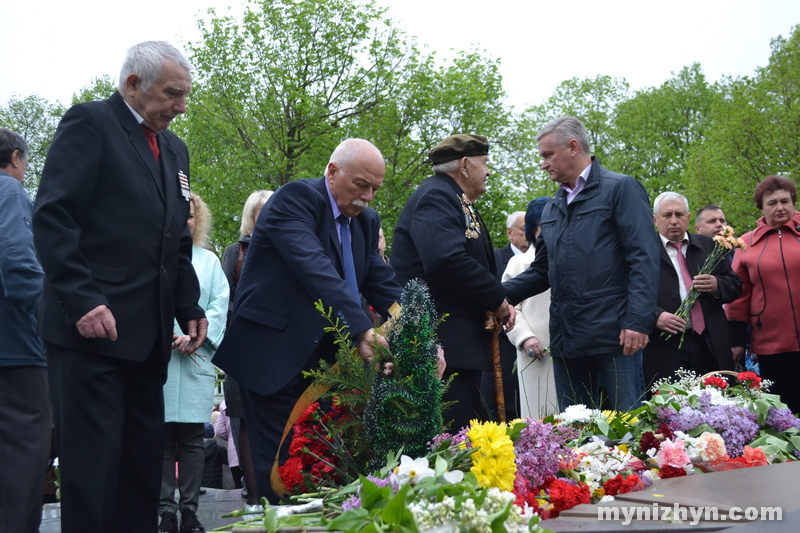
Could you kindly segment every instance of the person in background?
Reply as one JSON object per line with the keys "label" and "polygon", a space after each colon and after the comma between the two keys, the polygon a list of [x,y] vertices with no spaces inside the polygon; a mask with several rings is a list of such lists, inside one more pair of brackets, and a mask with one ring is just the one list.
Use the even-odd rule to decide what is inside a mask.
{"label": "person in background", "polygon": [[[549,326],[550,289],[526,299],[516,305],[517,317],[515,328],[506,335],[511,346],[516,348],[515,352],[520,395],[520,416],[538,419],[558,412],[552,359],[549,349],[550,338]],[[529,203],[524,218],[525,237],[528,244],[526,251],[511,258],[501,278],[504,282],[525,271],[535,259],[536,252],[534,244],[541,231],[540,221],[542,212],[550,197],[539,197]]]}
{"label": "person in background", "polygon": [[[224,334],[228,307],[229,287],[216,255],[205,248],[211,225],[211,214],[205,202],[195,193],[191,193],[190,212],[188,226],[193,238],[192,262],[200,284],[199,304],[204,310],[209,323],[207,339],[194,353],[186,354],[180,351],[190,340],[175,323],[176,339],[168,370],[167,382],[164,386],[165,418],[164,449],[161,497],[159,508],[160,522],[158,533],[178,533],[177,510],[181,513],[180,533],[196,533],[205,531],[196,516],[205,460],[203,437],[208,414],[214,406],[214,387],[216,372],[211,359]],[[178,465],[178,486],[180,490],[180,501],[176,503],[174,495],[176,460]]]}
{"label": "person in background", "polygon": [[[677,193],[669,191],[661,194],[654,201],[654,220],[661,242],[657,305],[655,310],[656,322],[650,336],[650,342],[644,350],[643,363],[645,382],[648,387],[660,379],[673,377],[678,368],[690,370],[700,375],[717,370],[733,370],[734,366],[727,323],[723,305],[736,299],[741,293],[742,282],[732,270],[728,261],[722,259],[711,274],[699,274],[700,269],[714,249],[715,243],[711,237],[688,232],[691,215],[687,198]],[[693,286],[700,294],[686,320],[675,314]]]}
{"label": "person in background", "polygon": [[721,208],[715,205],[708,205],[699,209],[695,215],[695,223],[694,230],[695,234],[703,235],[713,237],[720,234],[723,230],[727,223],[726,218]]}
{"label": "person in background", "polygon": [[[250,512],[264,511],[260,501],[244,415],[239,383],[231,376],[226,374],[224,386],[225,412],[230,421],[229,452],[233,451],[237,458],[235,463],[229,463],[240,467],[244,486],[241,493],[246,500],[244,510]],[[241,220],[239,241],[226,247],[223,255],[222,268],[228,280],[230,289],[230,301],[228,315],[228,325],[231,321],[235,297],[248,247],[260,212],[274,191],[260,190],[250,194],[244,205]],[[240,481],[234,477],[235,482]]]}
{"label": "person in background", "polygon": [[780,396],[794,414],[800,412],[800,388],[796,384],[797,367],[800,362],[800,262],[800,214],[794,208],[797,198],[796,184],[788,178],[773,175],[767,177],[756,186],[754,194],[756,206],[763,213],[754,230],[742,236],[747,249],[736,249],[732,269],[744,281],[741,297],[724,307],[728,320],[734,321],[732,335],[733,355],[735,360],[741,360],[747,343],[745,326],[750,325],[750,346],[753,353],[757,354],[761,377],[773,381],[771,392]]}
{"label": "person in background", "polygon": [[0,128],[0,404],[3,414],[3,422],[0,426],[0,531],[27,533],[38,532],[42,517],[42,493],[49,457],[52,422],[44,347],[36,332],[38,311],[44,274],[36,256],[31,228],[32,202],[23,186],[29,153],[28,145],[22,135],[5,128]]}

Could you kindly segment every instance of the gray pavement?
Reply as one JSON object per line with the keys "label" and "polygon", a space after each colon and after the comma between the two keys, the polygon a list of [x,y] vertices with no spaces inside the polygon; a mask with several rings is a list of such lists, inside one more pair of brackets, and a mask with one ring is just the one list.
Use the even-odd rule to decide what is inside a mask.
{"label": "gray pavement", "polygon": [[[222,515],[243,508],[245,500],[241,498],[241,489],[231,490],[222,490],[208,488],[206,494],[201,495],[198,511],[198,517],[208,532],[215,528],[232,524],[238,522],[242,518],[221,518]],[[40,533],[60,533],[60,504],[46,504],[43,509],[43,518]]]}

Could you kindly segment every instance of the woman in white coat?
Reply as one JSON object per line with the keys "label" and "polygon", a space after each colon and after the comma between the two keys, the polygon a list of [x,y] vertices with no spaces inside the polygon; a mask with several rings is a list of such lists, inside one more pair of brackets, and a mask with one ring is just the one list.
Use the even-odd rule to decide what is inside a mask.
{"label": "woman in white coat", "polygon": [[[559,412],[557,405],[552,358],[549,352],[549,321],[550,289],[544,292],[520,302],[516,307],[517,316],[515,327],[507,334],[508,338],[517,349],[517,370],[520,392],[520,413],[522,417],[540,418]],[[527,269],[535,258],[535,242],[541,230],[539,223],[544,206],[551,198],[541,197],[529,202],[525,217],[525,232],[529,245],[528,250],[511,258],[501,280],[506,281],[516,276]]]}

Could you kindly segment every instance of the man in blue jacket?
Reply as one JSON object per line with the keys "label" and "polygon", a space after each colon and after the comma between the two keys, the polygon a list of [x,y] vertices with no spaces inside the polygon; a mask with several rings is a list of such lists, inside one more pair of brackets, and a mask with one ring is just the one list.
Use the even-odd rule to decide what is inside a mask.
{"label": "man in blue jacket", "polygon": [[385,164],[379,150],[371,143],[362,139],[347,139],[332,154],[323,178],[297,180],[280,187],[265,204],[257,220],[236,292],[232,321],[213,359],[214,364],[239,381],[259,494],[273,504],[278,503],[282,492],[279,481],[272,484],[273,464],[280,449],[285,461],[289,442],[282,439],[284,428],[297,401],[310,382],[304,379],[302,373],[318,366],[320,359],[334,361],[336,348],[331,334],[324,331],[329,322],[315,309],[315,301],[321,300],[326,308],[333,308],[333,317],[348,328],[364,360],[371,360],[373,343],[386,341],[374,333],[370,319],[362,308],[359,293],[383,316],[389,316],[389,309],[401,297],[401,289],[394,279],[394,270],[381,258],[378,248],[380,222],[378,214],[367,206],[385,179]]}
{"label": "man in blue jacket", "polygon": [[600,408],[599,387],[601,379],[613,409],[626,410],[637,407],[643,397],[642,349],[646,346],[654,322],[658,276],[659,246],[645,189],[634,178],[607,170],[591,155],[586,130],[577,118],[568,116],[550,121],[537,136],[542,166],[561,187],[552,201],[545,208],[541,218],[541,234],[536,244],[536,259],[528,270],[504,283],[508,301],[513,304],[551,287],[550,329],[556,391],[561,410],[574,403]]}
{"label": "man in blue jacket", "polygon": [[22,185],[28,161],[28,146],[22,136],[5,128],[0,128],[0,402],[5,418],[0,427],[0,531],[19,532],[38,531],[41,521],[43,483],[48,461],[52,427],[45,355],[43,345],[36,333],[38,311],[44,275],[36,256],[31,228],[32,204],[27,192]]}

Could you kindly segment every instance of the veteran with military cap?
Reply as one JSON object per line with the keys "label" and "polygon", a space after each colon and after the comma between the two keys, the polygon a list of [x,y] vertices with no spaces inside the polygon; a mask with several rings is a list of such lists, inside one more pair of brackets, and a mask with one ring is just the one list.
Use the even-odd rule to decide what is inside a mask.
{"label": "veteran with military cap", "polygon": [[485,328],[486,312],[491,312],[511,330],[516,313],[506,300],[504,289],[495,274],[496,269],[492,243],[489,233],[474,203],[487,190],[489,142],[485,135],[455,134],[441,141],[428,153],[434,175],[424,180],[408,200],[398,220],[392,248],[392,265],[397,273],[396,280],[403,284],[417,277],[427,282],[438,313],[448,315],[438,331],[447,364],[444,380],[457,373],[445,397],[445,401],[455,401],[454,406],[444,414],[445,420],[452,420],[451,431],[456,432],[475,418],[486,420],[490,419],[480,395],[481,372],[491,369],[490,331]]}

